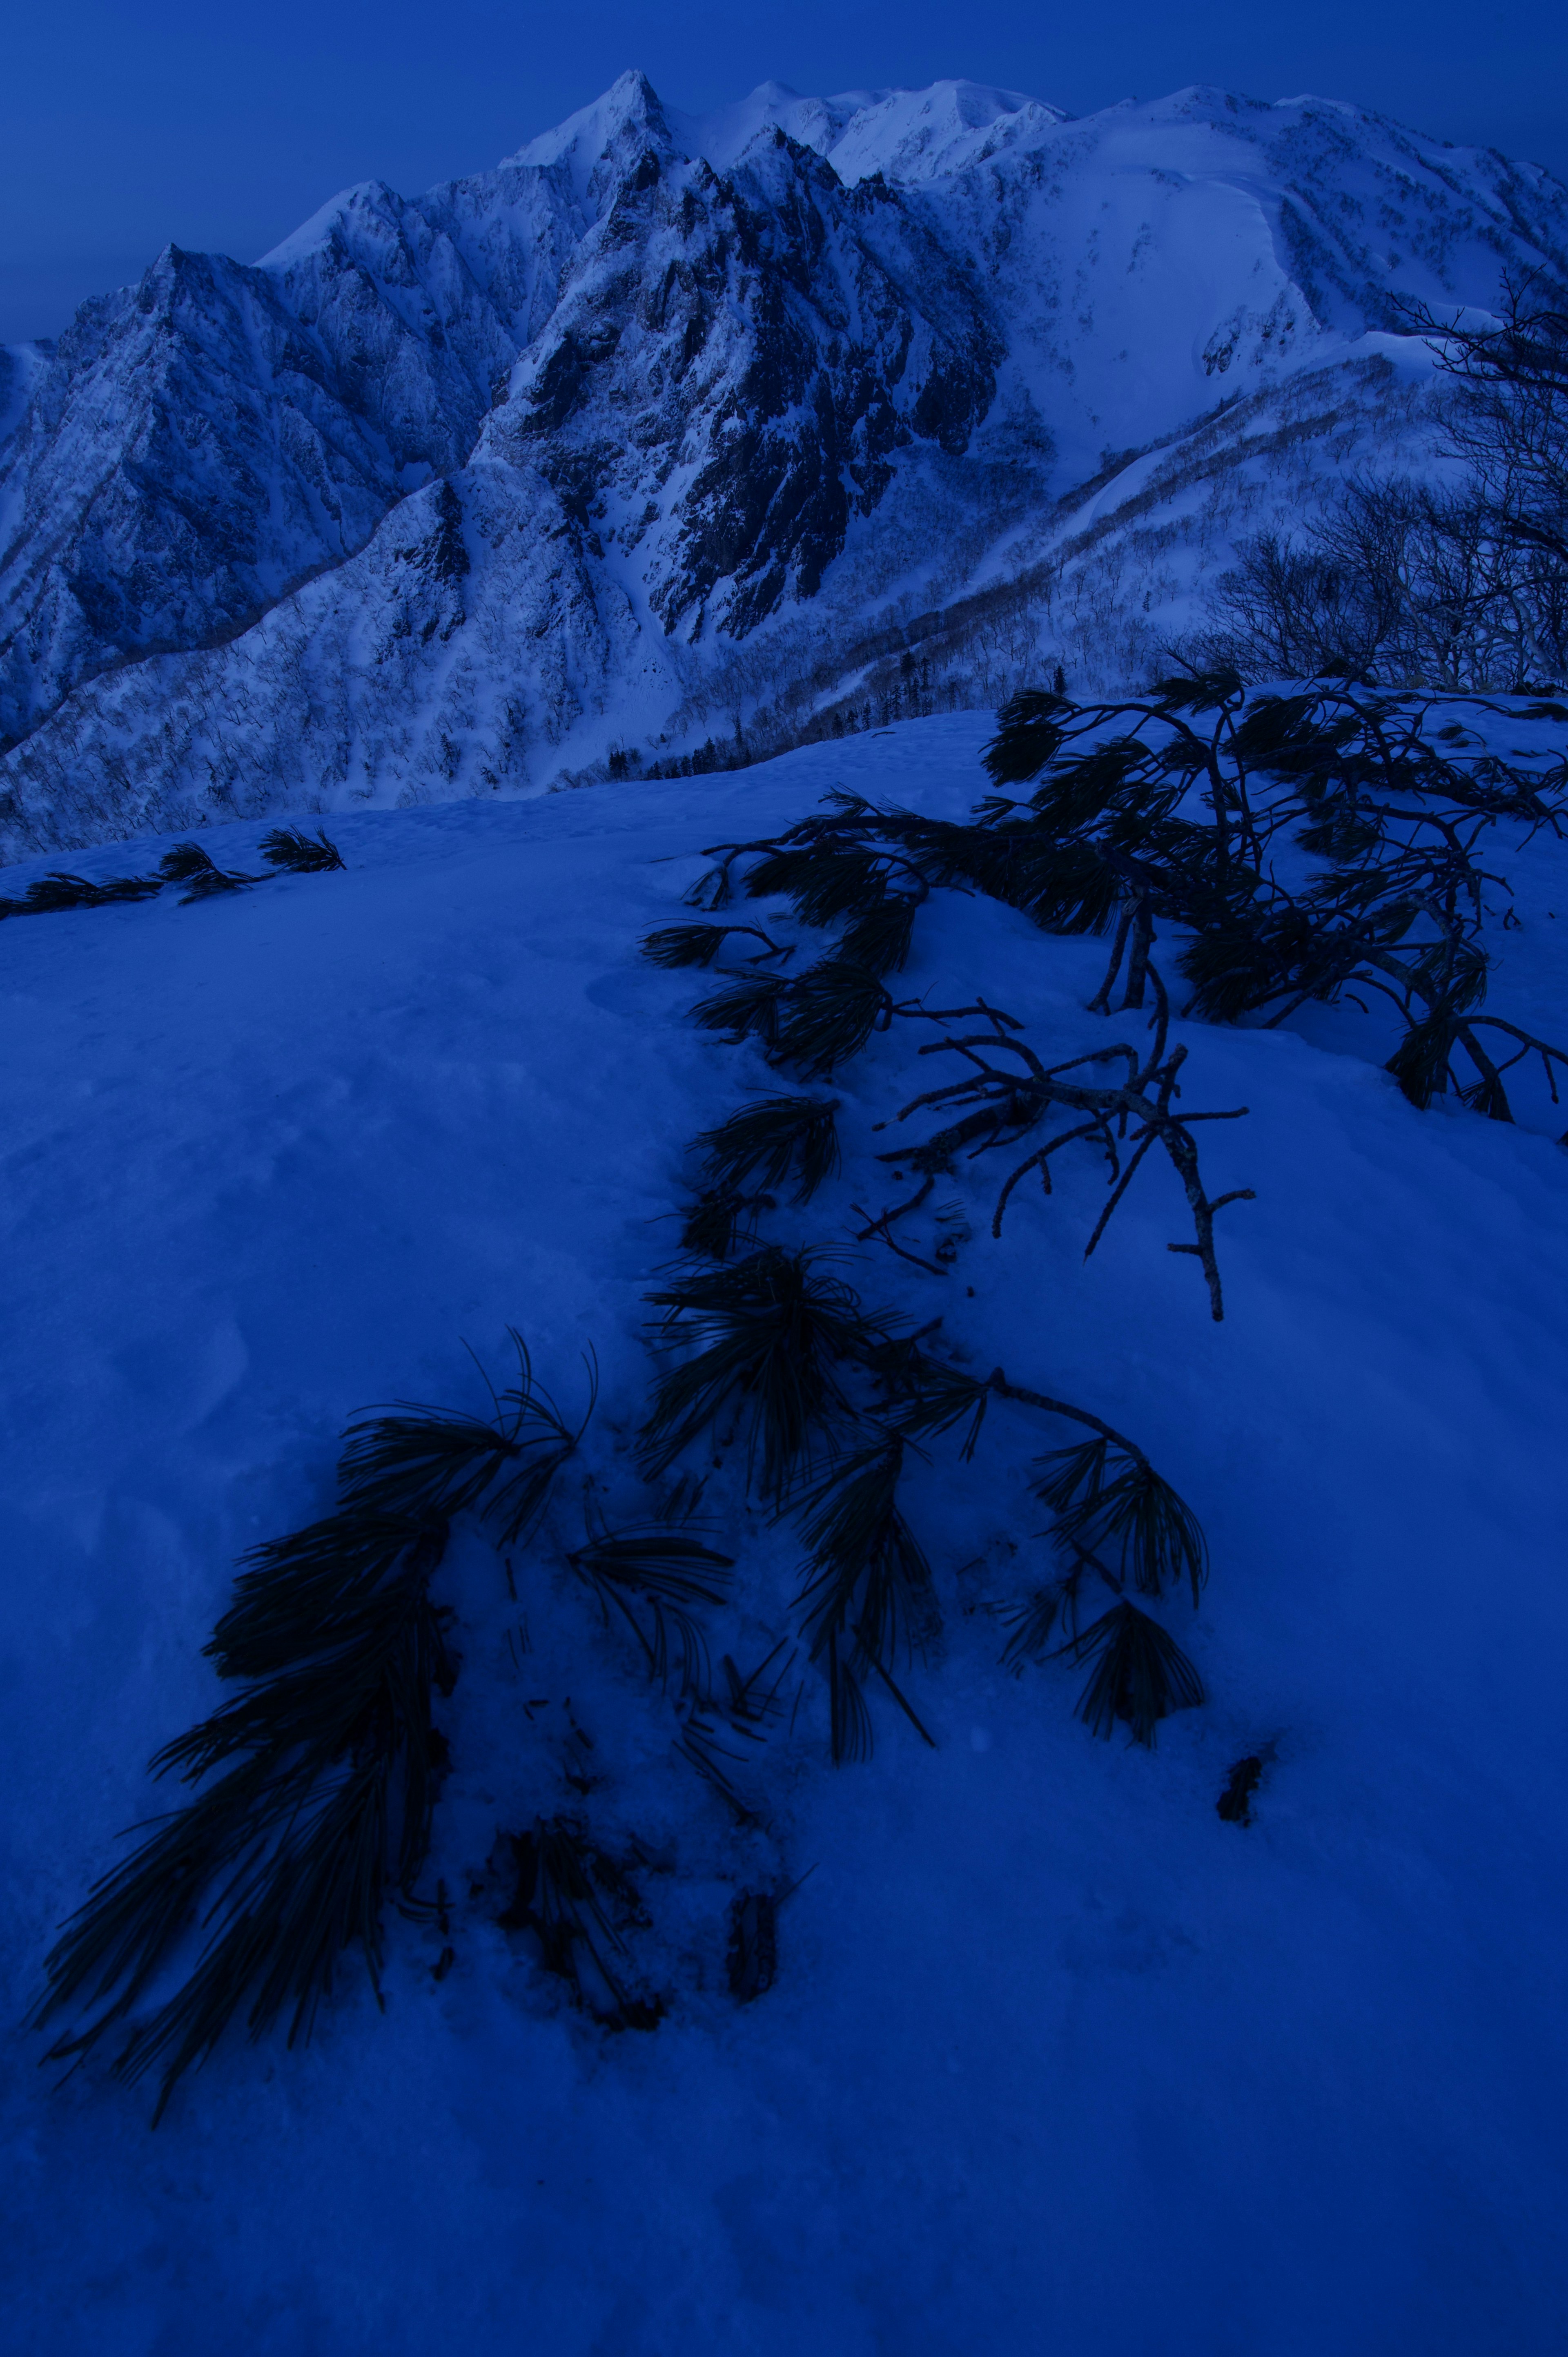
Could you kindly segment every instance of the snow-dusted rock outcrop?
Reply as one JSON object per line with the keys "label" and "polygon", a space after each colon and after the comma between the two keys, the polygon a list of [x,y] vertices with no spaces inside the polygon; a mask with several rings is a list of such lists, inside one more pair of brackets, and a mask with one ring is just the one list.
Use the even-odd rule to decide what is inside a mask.
{"label": "snow-dusted rock outcrop", "polygon": [[1267,106],[1201,90],[1075,122],[1036,101],[960,83],[806,100],[771,85],[706,121],[669,113],[641,75],[626,74],[603,99],[497,169],[407,200],[377,184],[349,190],[255,266],[166,250],[138,286],[85,306],[57,349],[11,356],[0,395],[0,829],[11,852],[263,809],[520,791],[740,736],[766,748],[835,705],[859,722],[904,681],[982,699],[1054,651],[1083,671],[1137,662],[1235,529],[1328,468],[1418,431],[1423,350],[1400,335],[1393,294],[1485,306],[1505,264],[1568,267],[1568,193],[1540,168],[1423,140],[1356,109],[1306,99]]}

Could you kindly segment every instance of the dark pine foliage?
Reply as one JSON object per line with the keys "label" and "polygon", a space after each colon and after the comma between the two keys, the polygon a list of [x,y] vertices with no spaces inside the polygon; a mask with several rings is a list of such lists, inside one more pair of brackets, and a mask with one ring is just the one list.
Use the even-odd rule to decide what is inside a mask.
{"label": "dark pine foliage", "polygon": [[[935,885],[956,886],[1005,901],[1050,931],[1113,933],[1111,961],[1094,1006],[1139,1010],[1157,982],[1151,955],[1160,926],[1176,929],[1192,1010],[1211,1019],[1282,1021],[1302,1003],[1377,994],[1400,1015],[1403,1036],[1388,1066],[1414,1105],[1448,1092],[1493,1118],[1511,1119],[1504,1075],[1523,1059],[1539,1058],[1552,1084],[1568,1054],[1506,1017],[1480,1011],[1487,973],[1482,888],[1507,888],[1483,861],[1483,841],[1495,827],[1560,826],[1568,768],[1510,768],[1451,720],[1433,730],[1433,698],[1383,694],[1349,682],[1319,682],[1291,696],[1252,694],[1235,673],[1222,668],[1165,678],[1142,696],[1083,705],[1046,691],[1025,692],[1004,706],[983,761],[995,788],[967,823],[942,823],[843,794],[778,838],[724,845],[693,898],[710,907],[729,899],[737,866],[750,895],[783,894],[804,921],[846,928],[793,1010],[780,1000],[751,1029],[806,1072],[826,1072],[851,1055],[890,1014],[870,985],[905,963],[917,909]],[[1304,881],[1287,886],[1275,851],[1288,843],[1308,858]]]}
{"label": "dark pine foliage", "polygon": [[675,1666],[681,1697],[705,1695],[712,1681],[706,1643],[693,1608],[699,1605],[717,1606],[725,1601],[734,1559],[706,1545],[686,1526],[651,1524],[600,1534],[570,1555],[571,1566],[594,1592],[607,1620],[612,1610],[628,1625],[645,1656],[650,1675],[662,1686]]}
{"label": "dark pine foliage", "polygon": [[28,887],[22,907],[27,913],[48,913],[99,906],[103,896],[100,888],[78,877],[66,873],[55,873],[37,880]]}
{"label": "dark pine foliage", "polygon": [[789,986],[780,975],[731,975],[725,986],[691,1009],[691,1019],[702,1028],[728,1034],[734,1044],[754,1036],[770,1049],[777,1039],[781,999]]}
{"label": "dark pine foliage", "polygon": [[293,873],[313,873],[344,869],[345,863],[337,848],[319,829],[314,838],[297,828],[277,827],[263,836],[259,846],[263,857],[273,866]]}
{"label": "dark pine foliage", "polygon": [[761,1242],[752,1216],[756,1210],[768,1206],[772,1200],[765,1195],[746,1196],[723,1189],[704,1190],[684,1210],[680,1243],[684,1253],[718,1261],[729,1260],[737,1250],[754,1251]]}
{"label": "dark pine foliage", "polygon": [[442,1522],[353,1512],[252,1551],[209,1651],[221,1677],[244,1681],[245,1691],[159,1755],[154,1769],[208,1785],[97,1884],[52,1951],[39,2020],[64,2009],[94,2013],[86,2027],[57,2040],[49,2059],[79,2057],[120,2026],[194,1932],[199,1949],[180,1987],[127,2030],[114,2066],[128,2080],[160,2068],[159,2116],[182,2072],[205,2059],[242,2008],[253,2039],[287,2014],[289,2044],[306,2036],[345,1952],[358,1946],[375,1983],[381,1957],[381,1908],[387,1880],[410,1890],[425,1857],[434,1790],[433,1691],[449,1691],[453,1674],[427,1590],[446,1543]]}
{"label": "dark pine foliage", "polygon": [[835,1762],[865,1758],[871,1750],[871,1726],[862,1687],[867,1675],[878,1676],[927,1740],[930,1740],[891,1674],[899,1658],[925,1650],[940,1623],[930,1566],[897,1501],[907,1441],[898,1434],[887,1434],[841,1459],[802,1501],[803,1535],[811,1555],[810,1573],[798,1600],[811,1657],[825,1663],[829,1685],[832,1754]]}
{"label": "dark pine foliage", "polygon": [[165,855],[159,865],[159,876],[165,883],[184,883],[188,888],[181,895],[181,905],[247,888],[262,879],[237,872],[228,872],[218,867],[205,849],[193,842],[177,845]]}
{"label": "dark pine foliage", "polygon": [[782,1189],[793,1176],[792,1200],[802,1205],[839,1169],[840,1155],[834,1121],[838,1101],[780,1095],[753,1100],[714,1130],[703,1133],[694,1143],[703,1156],[703,1178],[710,1189],[720,1195],[737,1196],[754,1178],[764,1189]]}
{"label": "dark pine foliage", "polygon": [[795,979],[781,996],[772,1043],[772,1061],[794,1065],[809,1079],[823,1078],[863,1049],[875,1032],[888,1028],[894,1004],[875,972],[845,957],[824,960]]}
{"label": "dark pine foliage", "polygon": [[1097,1736],[1109,1738],[1118,1720],[1127,1725],[1135,1742],[1152,1748],[1158,1722],[1176,1710],[1201,1706],[1206,1695],[1196,1668],[1160,1625],[1125,1598],[1070,1641],[1065,1650],[1075,1662],[1091,1661],[1096,1666],[1077,1706],[1077,1714]]}
{"label": "dark pine foliage", "polygon": [[610,1906],[617,1901],[638,1921],[641,1911],[624,1871],[597,1848],[576,1820],[560,1816],[537,1821],[532,1831],[510,1838],[517,1878],[510,1904],[498,1920],[504,1928],[534,1933],[543,1968],[569,1985],[574,2001],[607,2028],[654,2029],[666,2009],[660,2000],[637,1996],[628,1988],[615,1961],[625,1953],[625,1941],[611,1919]]}
{"label": "dark pine foliage", "polygon": [[753,961],[789,954],[758,928],[744,925],[686,923],[659,929],[648,935],[642,942],[642,954],[654,963],[668,968],[711,967],[728,941],[736,936],[748,936],[765,943],[762,951],[752,953]]}
{"label": "dark pine foliage", "polygon": [[1036,1493],[1054,1512],[1054,1535],[1059,1544],[1105,1574],[1117,1587],[1130,1582],[1139,1594],[1158,1598],[1168,1585],[1187,1585],[1195,1609],[1208,1576],[1207,1544],[1193,1512],[1139,1452],[1101,1436],[1051,1454],[1045,1461],[1052,1469],[1036,1483]]}
{"label": "dark pine foliage", "polygon": [[[124,2028],[115,2070],[130,2080],[160,2067],[159,2115],[184,2071],[203,2061],[242,2010],[253,2039],[287,2014],[289,2043],[306,2037],[347,1951],[357,1947],[377,1983],[386,1889],[411,1894],[427,1851],[435,1780],[446,1749],[431,1721],[433,1694],[450,1692],[454,1670],[429,1592],[455,1514],[479,1509],[510,1542],[536,1525],[556,1475],[581,1438],[535,1382],[517,1337],[517,1382],[495,1397],[494,1422],[406,1404],[356,1421],[344,1436],[338,1512],[243,1558],[232,1603],[208,1649],[220,1676],[242,1691],[156,1757],[153,1769],[203,1788],[95,1886],[48,1958],[40,2022],[64,2010],[91,2018],[51,2048],[53,2059],[77,2058]],[[139,2021],[131,2016],[194,1944],[194,1957],[178,1986]]]}
{"label": "dark pine foliage", "polygon": [[763,1495],[777,1499],[825,1433],[853,1413],[838,1374],[843,1362],[860,1361],[886,1337],[886,1328],[864,1313],[854,1291],[818,1265],[822,1255],[766,1246],[729,1267],[690,1271],[648,1297],[665,1311],[665,1339],[693,1343],[691,1354],[660,1378],[639,1445],[640,1460],[650,1476],[658,1476],[726,1411],[737,1413],[747,1425],[747,1465]]}

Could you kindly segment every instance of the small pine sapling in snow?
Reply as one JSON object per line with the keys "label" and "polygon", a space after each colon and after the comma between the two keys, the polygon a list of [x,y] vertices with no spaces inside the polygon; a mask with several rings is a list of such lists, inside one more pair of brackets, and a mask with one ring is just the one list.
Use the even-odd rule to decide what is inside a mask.
{"label": "small pine sapling in snow", "polygon": [[274,866],[293,873],[313,873],[344,869],[345,864],[338,849],[319,829],[314,837],[295,828],[278,827],[263,836],[259,848],[262,856]]}

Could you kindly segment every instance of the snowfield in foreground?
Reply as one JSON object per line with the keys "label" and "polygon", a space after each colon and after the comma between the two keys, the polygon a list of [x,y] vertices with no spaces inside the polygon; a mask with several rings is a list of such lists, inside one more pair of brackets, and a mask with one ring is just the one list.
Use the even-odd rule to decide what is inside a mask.
{"label": "snowfield in foreground", "polygon": [[[227,900],[104,909],[4,924],[6,1481],[4,2305],[13,2346],[57,2352],[637,2352],[1294,2357],[1558,2350],[1563,2295],[1564,1575],[1565,1116],[1524,1092],[1520,1127],[1407,1105],[1348,1015],[1279,1032],[1187,1026],[1188,1103],[1251,1111],[1202,1135],[1209,1188],[1257,1189],[1220,1222],[1227,1319],[1211,1323],[1175,1178],[1151,1165],[1086,1265],[1103,1174],[1085,1157],[988,1233],[999,1170],[983,1161],[961,1189],[973,1234],[942,1278],[867,1246],[843,1271],[865,1297],[941,1330],[974,1363],[1094,1409],[1138,1441],[1203,1518],[1214,1560],[1201,1610],[1167,1616],[1209,1690],[1147,1750],[1094,1740],[1072,1715],[1084,1674],[1060,1663],[1005,1675],[999,1614],[1044,1555],[1028,1462],[1065,1436],[999,1405],[971,1469],[941,1445],[911,1495],[945,1613],[944,1653],[907,1683],[934,1750],[883,1696],[869,1765],[829,1767],[819,1681],[745,1772],[767,1827],[744,1829],[673,1756],[673,1711],[563,1581],[586,1510],[569,1483],[509,1595],[494,1552],[475,1539],[440,1574],[462,1675],[440,1717],[454,1751],[429,1873],[453,1894],[451,1930],[391,1914],[384,2017],[354,1963],[305,2051],[231,2035],[150,2132],[148,2099],[89,2065],[57,2092],[20,2022],[57,1926],[160,1796],[143,1763],[215,1702],[204,1646],[242,1549],[328,1511],[337,1435],[352,1410],[395,1397],[486,1408],[467,1344],[499,1376],[511,1324],[568,1407],[593,1349],[604,1379],[591,1463],[607,1513],[648,1510],[626,1454],[651,1376],[644,1297],[673,1251],[684,1146],[768,1076],[684,1019],[705,977],[650,967],[637,942],[677,916],[703,845],[789,823],[835,783],[958,816],[978,797],[985,718],[924,721],[718,778],[334,820],[349,873],[283,878]],[[643,1845],[643,1970],[671,2005],[655,2033],[608,2035],[572,2010],[528,1938],[501,1930],[498,1838],[566,1807]],[[952,1006],[983,992],[1059,1057],[1114,1036],[1088,1012],[1104,945],[1047,938],[998,905],[940,894],[900,988]],[[839,1075],[843,1176],[775,1232],[841,1238],[889,1195],[875,1125],[933,1078],[905,1024]],[[1568,854],[1541,843],[1512,871],[1521,930],[1501,936],[1493,1005],[1560,1037],[1568,1003]],[[764,1652],[799,1578],[795,1542],[742,1509],[730,1468],[703,1501],[740,1584],[714,1644]],[[745,2007],[725,1986],[725,1913],[737,1889],[806,1878],[780,1913],[778,1983]],[[1215,1812],[1231,1762],[1275,1746],[1250,1828]],[[81,863],[96,877],[150,865],[160,847],[116,846]],[[255,826],[206,834],[218,858],[254,869]]]}

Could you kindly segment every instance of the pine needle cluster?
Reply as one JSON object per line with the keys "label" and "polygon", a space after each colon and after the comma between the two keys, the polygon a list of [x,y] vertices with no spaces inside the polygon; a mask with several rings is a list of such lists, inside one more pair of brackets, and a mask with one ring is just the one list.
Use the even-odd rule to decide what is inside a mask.
{"label": "pine needle cluster", "polygon": [[291,873],[315,873],[343,869],[345,865],[338,849],[319,829],[314,837],[298,829],[282,827],[272,830],[263,837],[259,847],[263,857],[273,866]]}
{"label": "pine needle cluster", "polygon": [[660,1475],[725,1412],[735,1411],[746,1426],[748,1477],[766,1499],[779,1500],[833,1427],[854,1415],[842,1376],[845,1364],[858,1363],[884,1339],[885,1328],[864,1312],[854,1290],[822,1266],[822,1254],[766,1245],[729,1267],[684,1271],[648,1298],[666,1313],[660,1336],[668,1345],[691,1344],[689,1354],[658,1379],[639,1443],[640,1462],[650,1479]]}
{"label": "pine needle cluster", "polygon": [[835,1763],[865,1758],[872,1749],[870,1720],[861,1686],[867,1674],[877,1674],[923,1736],[926,1732],[891,1675],[898,1659],[922,1651],[939,1621],[930,1565],[897,1504],[897,1491],[908,1441],[893,1433],[845,1456],[805,1497],[801,1510],[803,1536],[810,1552],[810,1573],[798,1602],[811,1658],[825,1662],[829,1686],[831,1746]]}
{"label": "pine needle cluster", "polygon": [[48,1957],[39,2022],[66,2011],[91,2018],[52,2047],[51,2059],[79,2058],[124,2028],[114,2070],[129,2081],[160,2069],[159,2116],[185,2071],[206,2059],[237,2014],[255,2040],[286,2014],[288,2043],[306,2038],[347,1952],[358,1948],[378,1989],[386,1890],[411,1893],[427,1852],[436,1779],[446,1748],[432,1722],[433,1695],[450,1692],[455,1672],[430,1591],[455,1516],[478,1510],[510,1542],[536,1528],[555,1478],[582,1438],[534,1380],[526,1351],[516,1337],[519,1372],[489,1420],[404,1403],[354,1422],[344,1436],[336,1513],[244,1557],[231,1604],[207,1650],[219,1675],[242,1690],[156,1758],[153,1770],[202,1788],[96,1885]]}
{"label": "pine needle cluster", "polygon": [[698,1540],[689,1529],[651,1524],[598,1534],[568,1556],[571,1566],[593,1591],[607,1620],[613,1611],[628,1626],[644,1655],[650,1674],[662,1687],[674,1667],[681,1699],[705,1697],[713,1681],[705,1638],[693,1607],[717,1607],[728,1599],[728,1577],[735,1560]]}
{"label": "pine needle cluster", "polygon": [[575,2003],[608,2029],[655,2029],[666,2007],[660,2000],[633,1994],[622,1977],[626,1942],[608,1911],[615,1900],[635,1920],[647,1921],[625,1871],[596,1846],[577,1820],[560,1816],[539,1820],[529,1832],[510,1837],[517,1880],[509,1905],[498,1920],[504,1929],[533,1932],[544,1969],[568,1984]]}

